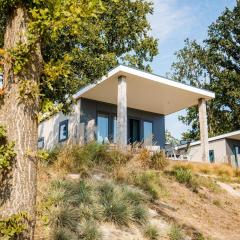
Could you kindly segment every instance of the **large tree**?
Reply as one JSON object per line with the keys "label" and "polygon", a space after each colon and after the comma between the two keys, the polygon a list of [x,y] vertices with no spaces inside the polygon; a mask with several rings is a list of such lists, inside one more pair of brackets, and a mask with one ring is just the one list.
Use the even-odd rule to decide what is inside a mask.
{"label": "large tree", "polygon": [[[240,128],[240,1],[237,1],[235,7],[231,10],[227,8],[215,22],[210,25],[208,32],[208,36],[201,45],[194,41],[186,40],[184,48],[176,53],[177,61],[173,63],[171,76],[178,81],[190,84],[194,86],[201,87],[215,92],[216,98],[208,103],[207,108],[209,128],[209,134],[212,136],[236,130]],[[198,111],[196,106],[187,110],[187,115],[179,118],[186,124],[191,126],[191,130],[183,134],[183,138],[199,139]]]}
{"label": "large tree", "polygon": [[28,212],[29,228],[23,239],[32,239],[35,225],[36,198],[37,150],[37,133],[39,113],[50,110],[56,104],[61,106],[64,111],[72,102],[72,95],[83,85],[97,79],[119,63],[126,63],[144,69],[149,70],[148,62],[157,54],[157,41],[149,35],[150,26],[147,20],[147,15],[153,11],[152,4],[144,0],[123,0],[119,1],[115,0],[0,0],[0,35],[1,59],[4,74],[3,89],[0,93],[0,124],[6,127],[8,139],[15,143],[16,160],[12,170],[12,178],[8,198],[0,208],[0,215],[7,216],[19,212]]}

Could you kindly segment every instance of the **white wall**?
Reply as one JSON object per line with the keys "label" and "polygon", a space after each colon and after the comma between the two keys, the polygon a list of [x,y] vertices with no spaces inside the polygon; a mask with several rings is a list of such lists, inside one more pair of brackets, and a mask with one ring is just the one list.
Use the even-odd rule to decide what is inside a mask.
{"label": "white wall", "polygon": [[[49,119],[45,120],[39,124],[38,131],[38,137],[44,137],[44,149],[51,149],[58,144],[62,144],[70,142],[70,141],[74,143],[80,143],[82,139],[81,140],[80,133],[80,100],[78,100],[76,104],[73,105],[73,110],[70,114],[66,115],[65,115],[61,112],[58,113],[53,116]],[[68,138],[65,142],[59,143],[59,123],[68,119]]]}
{"label": "white wall", "polygon": [[[227,159],[226,144],[226,140],[224,139],[219,139],[221,140],[211,141],[209,144],[209,150],[214,150],[215,162],[220,163],[227,163]],[[199,145],[194,145],[196,146],[191,146],[189,152],[189,160],[192,161],[201,162],[201,146]]]}

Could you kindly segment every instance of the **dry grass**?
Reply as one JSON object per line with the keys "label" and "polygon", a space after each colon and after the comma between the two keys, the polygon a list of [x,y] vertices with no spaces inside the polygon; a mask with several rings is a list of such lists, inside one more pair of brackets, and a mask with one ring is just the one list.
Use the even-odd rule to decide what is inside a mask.
{"label": "dry grass", "polygon": [[170,161],[170,165],[169,169],[172,170],[176,165],[180,167],[183,166],[183,167],[191,170],[192,172],[218,176],[219,177],[231,177],[229,178],[239,177],[240,175],[240,170],[237,170],[230,166],[231,165],[223,164],[215,164],[201,163],[180,161]]}

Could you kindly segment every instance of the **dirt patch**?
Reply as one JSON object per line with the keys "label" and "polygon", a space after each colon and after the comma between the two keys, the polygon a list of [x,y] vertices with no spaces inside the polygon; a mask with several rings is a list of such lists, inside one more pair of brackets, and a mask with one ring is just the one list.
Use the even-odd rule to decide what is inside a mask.
{"label": "dirt patch", "polygon": [[193,228],[207,236],[212,239],[223,240],[233,240],[240,239],[240,230],[239,226],[240,222],[240,201],[226,192],[214,193],[211,192],[206,189],[200,189],[199,193],[194,193],[183,185],[169,179],[166,184],[168,185],[169,196],[163,200],[169,205],[176,209],[167,208],[163,209],[164,213],[170,217],[176,220],[179,224],[188,226],[188,228]]}

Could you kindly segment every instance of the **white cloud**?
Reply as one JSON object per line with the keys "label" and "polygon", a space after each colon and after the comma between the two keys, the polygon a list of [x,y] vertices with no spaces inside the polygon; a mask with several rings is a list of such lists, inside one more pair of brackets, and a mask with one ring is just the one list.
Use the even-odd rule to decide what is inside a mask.
{"label": "white cloud", "polygon": [[191,28],[192,24],[190,24],[194,22],[194,17],[192,13],[192,9],[189,7],[185,5],[182,6],[178,3],[182,2],[178,0],[152,0],[154,3],[154,14],[148,17],[152,28],[152,33],[155,37],[159,38],[160,43],[161,43],[167,40],[174,32],[174,36],[176,32],[180,34],[185,33]]}

